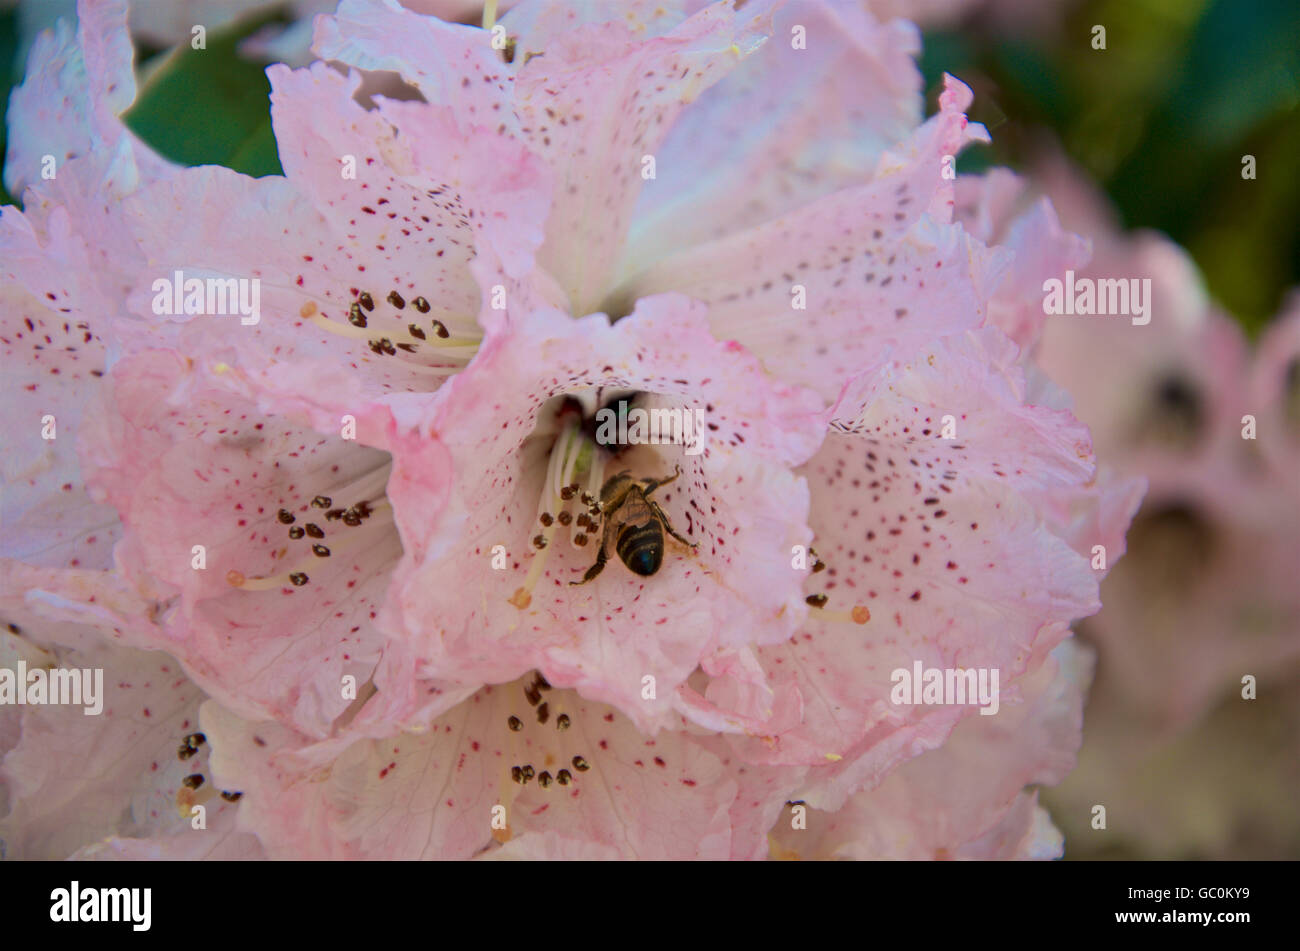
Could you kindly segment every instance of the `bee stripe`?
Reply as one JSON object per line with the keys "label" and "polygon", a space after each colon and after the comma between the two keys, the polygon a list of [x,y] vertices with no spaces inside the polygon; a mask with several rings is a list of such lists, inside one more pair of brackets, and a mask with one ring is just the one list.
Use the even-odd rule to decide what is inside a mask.
{"label": "bee stripe", "polygon": [[616,547],[619,557],[625,561],[635,552],[647,548],[663,548],[663,532],[658,522],[653,520],[649,523],[639,526],[629,526],[623,529],[619,536]]}

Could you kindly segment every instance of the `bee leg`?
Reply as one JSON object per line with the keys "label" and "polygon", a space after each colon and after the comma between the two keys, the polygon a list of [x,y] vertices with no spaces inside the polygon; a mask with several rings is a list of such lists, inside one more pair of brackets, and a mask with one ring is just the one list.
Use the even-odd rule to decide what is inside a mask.
{"label": "bee leg", "polygon": [[598,552],[595,563],[586,571],[581,581],[571,581],[570,585],[579,585],[584,584],[592,580],[601,573],[607,562],[606,546],[602,544]]}
{"label": "bee leg", "polygon": [[694,548],[698,548],[698,543],[689,541],[677,532],[673,527],[668,517],[658,505],[656,502],[647,500],[647,503],[658,518],[663,526],[676,540],[689,547]]}
{"label": "bee leg", "polygon": [[668,484],[672,482],[680,476],[681,472],[680,466],[677,466],[673,475],[669,477],[659,479],[649,480],[644,484],[642,494],[647,497],[660,486]]}

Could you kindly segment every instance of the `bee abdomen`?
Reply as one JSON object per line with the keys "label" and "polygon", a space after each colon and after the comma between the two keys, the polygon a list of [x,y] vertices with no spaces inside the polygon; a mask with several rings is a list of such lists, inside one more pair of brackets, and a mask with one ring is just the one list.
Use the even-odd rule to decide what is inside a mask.
{"label": "bee abdomen", "polygon": [[657,521],[652,520],[642,525],[625,527],[619,534],[616,547],[617,554],[627,567],[635,573],[644,576],[653,575],[659,568],[662,562],[664,549],[664,538],[662,529]]}

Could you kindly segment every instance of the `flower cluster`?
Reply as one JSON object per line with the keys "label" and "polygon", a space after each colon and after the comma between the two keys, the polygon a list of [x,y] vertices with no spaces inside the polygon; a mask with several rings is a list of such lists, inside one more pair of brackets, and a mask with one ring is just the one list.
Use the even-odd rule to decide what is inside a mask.
{"label": "flower cluster", "polygon": [[[1032,290],[1087,255],[1044,202],[1013,222],[999,244],[951,171],[962,146],[987,134],[964,116],[972,94],[949,76],[934,114],[924,119],[915,27],[837,0],[693,3],[526,0],[483,30],[418,14],[390,0],[345,0],[315,23],[313,65],[267,70],[283,176],[253,179],[219,167],[180,168],[158,157],[120,122],[136,91],[123,0],[80,0],[79,25],[42,36],[11,104],[6,183],[25,205],[0,215],[6,449],[0,662],[107,670],[103,716],[61,706],[0,707],[0,836],[9,855],[296,857],[1039,857],[1060,855],[1061,839],[1028,787],[1059,782],[1074,762],[1089,662],[1068,641],[1071,622],[1099,610],[1097,547],[1118,558],[1143,482],[1096,469],[1089,432],[1029,359],[1042,328]],[[637,410],[704,421],[702,451],[671,441],[611,445],[596,434],[596,414]],[[992,717],[967,700],[900,698],[897,675],[917,668],[963,684],[966,672],[993,671],[1001,697]],[[358,96],[365,73],[395,71],[415,92],[402,99]],[[211,302],[248,284],[259,305],[241,321]]]}

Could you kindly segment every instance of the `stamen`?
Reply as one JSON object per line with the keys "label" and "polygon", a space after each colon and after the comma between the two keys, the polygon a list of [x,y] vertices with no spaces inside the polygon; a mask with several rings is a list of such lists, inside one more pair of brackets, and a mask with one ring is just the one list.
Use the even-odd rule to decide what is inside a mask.
{"label": "stamen", "polygon": [[[864,605],[854,605],[850,611],[835,611],[825,610],[824,606],[828,600],[826,595],[812,595],[805,599],[810,605],[820,609],[817,616],[819,620],[836,623],[852,623],[858,625],[864,625],[870,620],[871,616],[869,609]],[[819,603],[815,603],[814,599],[820,599]]]}
{"label": "stamen", "polygon": [[523,584],[512,595],[509,602],[520,610],[526,609],[531,602],[531,594],[542,574],[551,542],[558,527],[554,522],[548,524],[541,516],[549,514],[549,509],[556,508],[560,511],[559,520],[566,514],[564,504],[558,505],[562,482],[570,480],[583,440],[575,420],[569,419],[558,437],[548,460],[548,471],[543,483],[543,490],[539,499],[537,520],[544,525],[544,531],[533,539],[533,546],[539,550],[533,557]]}
{"label": "stamen", "polygon": [[[396,356],[398,348],[408,353],[424,353],[467,361],[476,353],[483,337],[473,330],[458,331],[455,337],[442,320],[431,320],[431,328],[440,341],[430,344],[425,331],[415,324],[408,324],[405,329],[395,322],[377,338],[366,313],[375,311],[375,302],[368,292],[362,292],[358,299],[349,306],[346,325],[331,319],[321,312],[313,301],[304,306],[300,313],[303,319],[328,332],[347,338],[366,341],[369,348],[378,355]],[[404,309],[406,302],[397,291],[389,293],[388,302],[399,310]],[[428,367],[423,364],[402,361],[415,368],[456,372],[463,367]],[[419,297],[412,304],[423,314],[433,310],[426,299]],[[447,312],[446,319],[458,324],[464,322]]]}
{"label": "stamen", "polygon": [[[373,514],[392,511],[384,495],[392,464],[386,464],[361,475],[351,483],[334,490],[352,497],[361,496],[362,500],[347,509],[335,508],[333,497],[318,494],[310,501],[310,507],[323,510],[326,523],[340,521],[349,528],[361,527]],[[350,532],[335,528],[331,545],[312,542],[310,556],[299,560],[274,575],[250,578],[238,570],[230,570],[225,578],[230,586],[249,591],[271,590],[289,585],[300,587],[309,583],[310,577],[305,569],[317,558],[326,558],[364,543],[363,533]],[[296,541],[306,537],[323,541],[328,534],[318,523],[308,522],[303,525],[293,524],[288,531],[289,538]],[[277,514],[277,520],[284,524],[286,515],[297,518],[283,507]],[[283,557],[285,550],[281,550],[276,557]],[[382,521],[375,524],[382,527],[386,523]]]}

